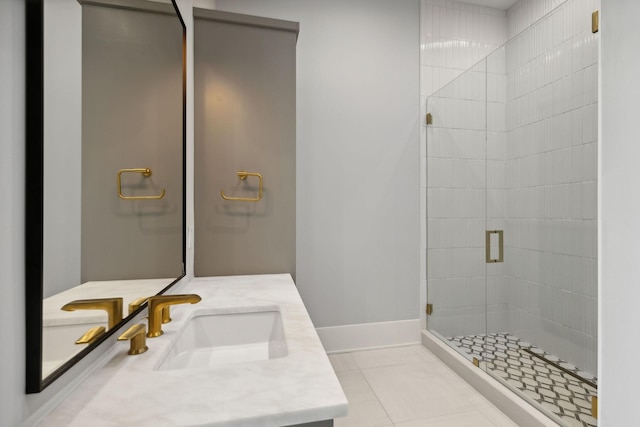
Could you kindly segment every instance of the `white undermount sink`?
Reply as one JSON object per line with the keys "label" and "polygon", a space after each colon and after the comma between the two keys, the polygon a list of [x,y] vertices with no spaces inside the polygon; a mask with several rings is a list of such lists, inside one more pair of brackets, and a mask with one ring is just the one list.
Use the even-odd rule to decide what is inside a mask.
{"label": "white undermount sink", "polygon": [[241,311],[212,313],[205,311],[196,311],[179,333],[174,343],[156,369],[161,370],[201,368],[237,363],[281,358],[287,355],[287,348],[280,311],[276,306],[266,308],[248,308]]}

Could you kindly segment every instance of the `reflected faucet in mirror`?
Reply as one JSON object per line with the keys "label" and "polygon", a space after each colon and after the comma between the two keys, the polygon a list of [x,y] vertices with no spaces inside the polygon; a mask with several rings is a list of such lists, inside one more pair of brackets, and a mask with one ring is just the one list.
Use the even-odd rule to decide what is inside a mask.
{"label": "reflected faucet in mirror", "polygon": [[108,329],[112,328],[119,323],[122,319],[123,298],[120,297],[116,298],[107,298],[91,299],[75,300],[68,303],[61,307],[61,310],[68,311],[97,309],[106,311],[108,316]]}
{"label": "reflected faucet in mirror", "polygon": [[194,294],[178,294],[176,295],[161,295],[150,297],[148,301],[149,330],[147,334],[148,338],[157,337],[163,334],[162,327],[163,310],[167,308],[167,314],[170,305],[189,303],[194,304],[201,301],[201,296]]}
{"label": "reflected faucet in mirror", "polygon": [[106,328],[103,326],[98,326],[90,329],[86,332],[79,338],[75,342],[75,344],[90,344],[96,341],[106,332]]}

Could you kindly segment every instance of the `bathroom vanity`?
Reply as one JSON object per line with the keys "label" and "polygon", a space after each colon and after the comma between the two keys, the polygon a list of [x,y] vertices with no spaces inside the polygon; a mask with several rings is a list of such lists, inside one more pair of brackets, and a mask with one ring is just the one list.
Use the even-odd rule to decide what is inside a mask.
{"label": "bathroom vanity", "polygon": [[[347,401],[293,281],[289,274],[198,278],[183,285],[176,285],[170,293],[193,293],[203,297],[200,303],[174,306],[171,310],[172,322],[162,325],[163,333],[160,337],[147,339],[148,352],[129,357],[127,342],[118,342],[111,350],[112,356],[41,422],[40,426],[115,426],[138,425],[203,426],[333,426],[332,419],[347,415]],[[214,324],[221,318],[239,320],[225,323],[222,328]],[[267,331],[267,338],[259,338],[256,329]],[[187,353],[207,353],[206,360]],[[188,356],[179,362],[175,362],[178,352]],[[200,322],[213,322],[202,332]]]}

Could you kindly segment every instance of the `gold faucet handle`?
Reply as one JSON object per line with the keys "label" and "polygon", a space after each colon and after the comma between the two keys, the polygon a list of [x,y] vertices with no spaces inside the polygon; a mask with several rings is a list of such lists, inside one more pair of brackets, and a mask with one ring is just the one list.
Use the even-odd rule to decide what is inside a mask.
{"label": "gold faucet handle", "polygon": [[[141,297],[129,303],[129,307],[128,311],[129,315],[130,315],[139,308],[145,303],[147,302],[150,297]],[[162,323],[165,324],[171,322],[170,313],[170,308],[171,307],[167,306],[163,308],[162,315]]]}
{"label": "gold faucet handle", "polygon": [[75,344],[91,344],[96,341],[106,332],[106,328],[103,326],[97,326],[90,329],[86,332],[79,338],[75,342]]}
{"label": "gold faucet handle", "polygon": [[118,337],[118,341],[130,340],[130,348],[128,352],[129,355],[136,355],[144,353],[148,350],[146,343],[146,326],[143,324],[137,324],[132,326],[126,331]]}

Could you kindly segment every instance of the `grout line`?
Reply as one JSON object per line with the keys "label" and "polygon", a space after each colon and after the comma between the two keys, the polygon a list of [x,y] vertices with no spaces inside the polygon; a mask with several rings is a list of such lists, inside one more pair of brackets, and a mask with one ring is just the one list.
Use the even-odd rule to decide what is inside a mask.
{"label": "grout line", "polygon": [[[359,368],[362,376],[375,397],[381,408],[382,408],[386,415],[390,423],[395,427],[395,422],[391,417],[387,409],[381,401],[379,397],[374,389],[371,385],[369,381],[364,373],[360,367]],[[387,365],[390,366],[394,366],[392,365]]]}

